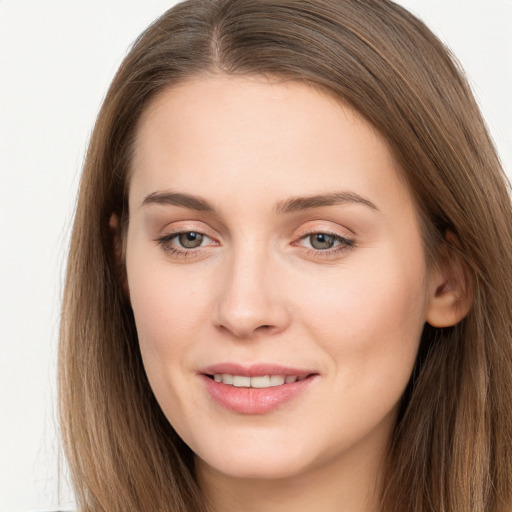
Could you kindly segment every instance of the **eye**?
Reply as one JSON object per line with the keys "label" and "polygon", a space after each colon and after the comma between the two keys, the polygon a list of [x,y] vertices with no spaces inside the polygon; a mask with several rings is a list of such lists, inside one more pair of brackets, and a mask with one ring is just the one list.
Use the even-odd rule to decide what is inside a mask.
{"label": "eye", "polygon": [[217,245],[217,242],[208,236],[198,231],[181,231],[167,234],[155,240],[163,249],[166,252],[178,256],[185,256],[193,254],[195,249],[202,249],[203,247]]}
{"label": "eye", "polygon": [[344,251],[351,249],[355,246],[355,240],[350,239],[340,235],[332,233],[319,231],[317,232],[309,233],[301,237],[298,241],[293,244],[301,247],[312,255],[316,256],[320,255],[328,257],[329,256],[333,257]]}

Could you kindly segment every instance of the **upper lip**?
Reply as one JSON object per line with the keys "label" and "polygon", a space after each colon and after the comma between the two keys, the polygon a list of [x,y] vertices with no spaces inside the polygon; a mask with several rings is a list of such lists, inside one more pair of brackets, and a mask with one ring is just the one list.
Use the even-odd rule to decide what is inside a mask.
{"label": "upper lip", "polygon": [[307,377],[309,375],[318,373],[313,370],[307,369],[301,369],[284,366],[276,364],[261,363],[257,364],[245,365],[236,363],[226,362],[209,366],[201,369],[199,373],[204,375],[227,374],[241,376],[248,376],[250,377],[272,375],[295,376],[299,378],[299,379]]}

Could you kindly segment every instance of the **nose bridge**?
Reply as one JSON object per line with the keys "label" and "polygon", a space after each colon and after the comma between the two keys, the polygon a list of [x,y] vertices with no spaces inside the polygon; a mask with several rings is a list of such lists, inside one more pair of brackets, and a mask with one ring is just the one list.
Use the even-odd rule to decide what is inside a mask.
{"label": "nose bridge", "polygon": [[215,321],[217,325],[229,331],[234,335],[241,338],[246,338],[251,336],[257,331],[277,332],[285,328],[288,322],[288,315],[283,293],[278,284],[278,270],[270,253],[263,244],[253,243],[241,244],[234,247],[226,261],[223,273],[220,277],[220,291],[217,304]]}

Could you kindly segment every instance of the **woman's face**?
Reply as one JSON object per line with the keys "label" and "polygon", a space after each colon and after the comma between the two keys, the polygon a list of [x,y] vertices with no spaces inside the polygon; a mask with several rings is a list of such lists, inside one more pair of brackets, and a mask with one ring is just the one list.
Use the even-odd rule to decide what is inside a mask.
{"label": "woman's face", "polygon": [[270,82],[258,77],[232,78],[222,76],[193,80],[163,92],[143,115],[136,141],[129,198],[130,212],[126,258],[128,285],[145,368],[156,397],[170,423],[199,458],[199,464],[225,475],[244,477],[286,477],[337,464],[376,462],[385,448],[396,416],[397,405],[411,374],[431,294],[418,219],[410,196],[385,141],[361,116],[328,95],[304,84]]}

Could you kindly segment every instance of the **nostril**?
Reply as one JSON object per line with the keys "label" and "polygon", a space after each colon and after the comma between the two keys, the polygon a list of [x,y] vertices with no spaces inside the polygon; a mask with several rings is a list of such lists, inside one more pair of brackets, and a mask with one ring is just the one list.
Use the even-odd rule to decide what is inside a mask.
{"label": "nostril", "polygon": [[259,332],[264,331],[270,331],[273,327],[272,325],[268,324],[263,324],[265,325],[261,325],[254,330]]}

